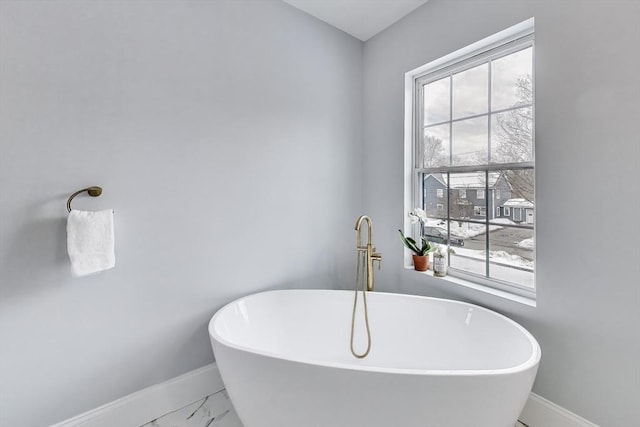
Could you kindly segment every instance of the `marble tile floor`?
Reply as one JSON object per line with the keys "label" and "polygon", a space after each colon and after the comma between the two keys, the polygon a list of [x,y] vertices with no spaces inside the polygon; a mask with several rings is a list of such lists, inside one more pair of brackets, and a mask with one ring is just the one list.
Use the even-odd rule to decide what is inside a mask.
{"label": "marble tile floor", "polygon": [[[166,414],[140,427],[243,427],[234,410],[225,389],[218,392],[178,410]],[[519,422],[518,422],[515,427],[529,427]],[[470,427],[481,427],[479,426],[467,426]]]}
{"label": "marble tile floor", "polygon": [[232,406],[225,389],[204,398],[178,410],[166,414],[140,427],[243,427]]}

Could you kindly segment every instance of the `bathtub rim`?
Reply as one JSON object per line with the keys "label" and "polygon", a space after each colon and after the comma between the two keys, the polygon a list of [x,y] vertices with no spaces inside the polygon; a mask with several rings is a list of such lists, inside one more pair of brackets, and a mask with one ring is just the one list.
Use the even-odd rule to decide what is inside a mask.
{"label": "bathtub rim", "polygon": [[269,358],[307,365],[347,370],[399,375],[438,376],[482,376],[514,374],[524,372],[538,367],[541,357],[541,349],[535,337],[526,329],[517,322],[502,314],[490,309],[471,303],[449,299],[408,294],[372,291],[367,292],[377,294],[440,301],[461,305],[488,312],[503,319],[512,325],[527,337],[532,347],[532,355],[521,364],[506,368],[457,370],[401,368],[368,366],[358,365],[354,358],[353,363],[334,362],[318,359],[302,359],[288,356],[278,353],[260,350],[232,342],[220,336],[215,330],[215,322],[225,309],[243,300],[259,295],[272,293],[291,292],[329,292],[352,293],[352,290],[334,289],[317,289],[295,288],[293,289],[279,289],[256,292],[235,299],[226,304],[216,311],[210,320],[207,328],[211,339],[229,348]]}

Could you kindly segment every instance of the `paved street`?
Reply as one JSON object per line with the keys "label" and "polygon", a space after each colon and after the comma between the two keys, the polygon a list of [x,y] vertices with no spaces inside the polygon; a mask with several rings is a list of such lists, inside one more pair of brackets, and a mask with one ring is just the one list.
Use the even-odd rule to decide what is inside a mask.
{"label": "paved street", "polygon": [[[532,231],[524,229],[506,227],[501,229],[490,232],[490,250],[495,251],[504,251],[509,253],[518,255],[529,260],[533,260],[533,250],[529,249],[520,248],[516,245],[521,241],[532,237]],[[485,233],[472,238],[465,239],[464,247],[468,249],[481,250],[485,250]]]}

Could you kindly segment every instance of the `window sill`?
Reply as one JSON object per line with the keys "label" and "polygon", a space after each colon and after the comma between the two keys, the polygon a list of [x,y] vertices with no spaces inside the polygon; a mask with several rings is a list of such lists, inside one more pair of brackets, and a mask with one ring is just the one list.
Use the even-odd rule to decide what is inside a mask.
{"label": "window sill", "polygon": [[418,274],[431,277],[438,283],[437,281],[443,281],[438,284],[452,284],[457,285],[485,293],[532,307],[536,307],[536,300],[528,297],[517,295],[512,293],[497,289],[457,277],[448,275],[444,277],[435,277],[432,270],[421,272],[414,269],[413,265],[403,267],[406,270],[414,271],[414,274]]}

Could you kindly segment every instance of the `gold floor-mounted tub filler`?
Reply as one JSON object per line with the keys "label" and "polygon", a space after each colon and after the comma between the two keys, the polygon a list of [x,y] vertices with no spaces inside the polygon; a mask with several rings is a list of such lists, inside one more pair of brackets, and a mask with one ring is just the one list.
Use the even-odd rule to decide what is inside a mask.
{"label": "gold floor-mounted tub filler", "polygon": [[[370,218],[365,215],[361,215],[358,219],[355,226],[357,237],[356,236],[357,259],[354,300],[352,316],[350,339],[350,349],[352,354],[357,358],[364,358],[369,354],[371,347],[371,337],[368,316],[368,310],[366,296],[366,291],[374,291],[373,263],[377,261],[380,269],[382,254],[375,252],[375,247],[373,243],[373,224]],[[358,353],[354,347],[354,337],[355,321],[360,279],[362,276],[362,285],[364,316],[367,338],[367,345],[366,350],[362,353]],[[366,246],[362,244],[361,228],[364,221],[367,223],[367,234],[368,238]],[[361,265],[367,267],[361,270]],[[364,269],[364,274],[360,273]]]}

